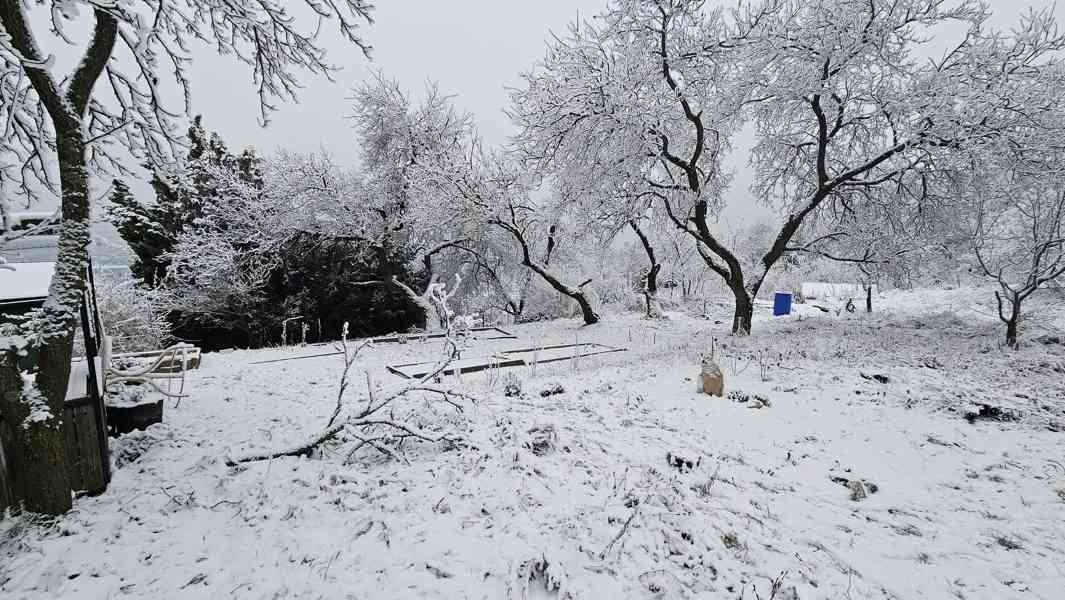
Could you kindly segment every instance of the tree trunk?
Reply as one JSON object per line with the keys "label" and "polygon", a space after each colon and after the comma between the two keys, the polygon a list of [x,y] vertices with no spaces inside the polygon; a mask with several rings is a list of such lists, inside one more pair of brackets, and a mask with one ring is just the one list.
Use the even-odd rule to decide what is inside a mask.
{"label": "tree trunk", "polygon": [[434,310],[433,306],[424,296],[420,295],[407,285],[401,282],[393,275],[391,282],[402,291],[406,294],[411,303],[418,308],[421,315],[419,327],[424,330],[429,331],[433,323],[432,317]]}
{"label": "tree trunk", "polygon": [[657,278],[661,268],[661,264],[655,263],[648,272],[646,288],[650,294],[656,295],[658,291]]}
{"label": "tree trunk", "polygon": [[1006,328],[1006,345],[1015,349],[1019,347],[1018,340],[1018,329],[1020,316],[1021,300],[1014,298],[1012,303],[1009,317],[1005,320]]}
{"label": "tree trunk", "polygon": [[[1018,347],[1018,329],[1021,311],[1022,298],[1019,293],[1002,284],[1005,294],[996,291],[995,295],[998,313],[1000,319],[1006,326],[1006,345],[1015,349]],[[1009,303],[1009,314],[1007,315],[1005,310],[1003,295],[1006,297],[1005,301]]]}
{"label": "tree trunk", "polygon": [[872,294],[872,285],[866,285],[866,313],[873,313]]}
{"label": "tree trunk", "polygon": [[656,318],[662,316],[661,306],[658,295],[657,277],[661,268],[661,264],[657,261],[654,250],[649,239],[639,226],[635,220],[631,220],[629,224],[638,237],[643,247],[651,265],[646,277],[644,292],[646,304],[646,315],[650,318]]}
{"label": "tree trunk", "polygon": [[[60,85],[52,76],[31,31],[20,1],[4,0],[0,2],[0,21],[10,44],[23,56],[23,70],[49,114],[55,135],[61,187],[61,221],[55,270],[49,289],[49,296],[40,315],[39,339],[23,361],[9,353],[0,363],[0,394],[6,416],[13,416],[17,453],[12,462],[20,474],[14,483],[15,493],[27,510],[49,514],[62,514],[72,507],[62,419],[70,371],[73,340],[85,287],[90,236],[89,213],[89,182],[83,124],[93,88],[111,56],[117,38],[118,26],[115,16],[98,6],[93,9],[95,24],[91,40],[75,72]],[[33,412],[25,399],[40,394],[47,411],[40,406]]]}
{"label": "tree trunk", "polygon": [[[15,494],[23,503],[27,511],[49,514],[62,514],[72,507],[62,420],[71,366],[73,341],[84,291],[90,237],[89,214],[89,191],[83,139],[79,128],[65,131],[57,127],[57,143],[62,191],[62,217],[55,271],[41,318],[42,334],[40,345],[30,351],[29,361],[18,366],[9,359],[3,378],[7,397],[4,403],[5,413],[12,415],[17,448],[12,459],[13,471],[17,473],[14,483]],[[35,393],[42,395],[50,415],[43,419],[31,419],[31,407],[24,399]],[[19,373],[22,367],[37,368],[31,385]]]}
{"label": "tree trunk", "polygon": [[599,321],[599,317],[582,291],[569,295],[577,302],[581,309],[582,313],[582,317],[586,325],[591,325],[596,323]]}
{"label": "tree trunk", "polygon": [[661,265],[657,263],[652,266],[647,275],[647,280],[645,289],[646,311],[647,318],[658,318],[662,316],[662,312],[661,303],[658,297],[657,276],[660,270]]}
{"label": "tree trunk", "polygon": [[729,286],[734,295],[735,305],[732,332],[735,335],[749,335],[751,331],[753,316],[753,300],[750,294],[741,286]]}
{"label": "tree trunk", "polygon": [[0,406],[4,421],[8,421],[8,431],[13,434],[8,461],[12,496],[26,511],[45,514],[58,515],[70,510],[72,503],[62,425],[62,412],[56,413],[48,401],[51,417],[43,420],[30,419],[31,408],[24,398],[27,391],[18,366],[12,359],[12,355],[8,352],[0,362],[0,387],[3,391]]}
{"label": "tree trunk", "polygon": [[1016,315],[1006,323],[1006,345],[1012,348],[1017,348],[1018,344],[1018,324]]}

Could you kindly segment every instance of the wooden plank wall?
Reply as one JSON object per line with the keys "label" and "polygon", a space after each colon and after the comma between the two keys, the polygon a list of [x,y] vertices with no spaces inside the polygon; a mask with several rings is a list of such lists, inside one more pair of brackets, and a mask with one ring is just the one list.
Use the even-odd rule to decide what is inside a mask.
{"label": "wooden plank wall", "polygon": [[74,400],[68,400],[65,407],[65,432],[70,486],[73,491],[93,494],[101,492],[107,487],[107,472],[106,457],[101,455],[101,442],[99,430],[97,410],[91,398],[83,398]]}
{"label": "wooden plank wall", "polygon": [[[64,418],[65,440],[68,462],[68,476],[71,490],[77,493],[97,494],[105,490],[109,479],[109,457],[101,452],[101,443],[107,444],[106,438],[101,441],[101,431],[99,410],[90,397],[66,401]],[[0,439],[0,518],[5,509],[15,505],[14,494],[10,466],[4,451],[4,445]]]}

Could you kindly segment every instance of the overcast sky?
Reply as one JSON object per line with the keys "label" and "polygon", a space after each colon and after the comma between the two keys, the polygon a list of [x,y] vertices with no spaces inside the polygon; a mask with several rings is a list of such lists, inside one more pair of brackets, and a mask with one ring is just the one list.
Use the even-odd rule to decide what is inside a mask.
{"label": "overcast sky", "polygon": [[257,99],[252,92],[251,75],[246,66],[206,53],[195,68],[194,91],[195,110],[203,112],[210,128],[219,130],[233,146],[251,144],[266,151],[282,147],[311,152],[325,146],[341,163],[354,164],[356,155],[349,123],[344,118],[350,111],[349,90],[379,70],[410,90],[420,90],[428,79],[437,81],[445,92],[454,95],[457,106],[476,115],[481,133],[490,144],[501,143],[512,129],[502,111],[507,101],[505,87],[519,84],[518,74],[543,56],[548,29],[561,30],[579,14],[589,15],[605,6],[605,0],[376,0],[375,25],[363,29],[364,39],[373,46],[373,61],[366,60],[358,49],[332,36],[326,38],[330,62],[344,68],[334,76],[335,82],[308,78],[299,104],[283,105],[265,130],[257,125]]}
{"label": "overcast sky", "polygon": [[[512,130],[503,110],[507,101],[505,87],[519,84],[518,74],[542,58],[550,29],[560,33],[579,14],[589,17],[607,5],[605,0],[377,0],[376,24],[363,30],[366,40],[374,46],[373,61],[366,61],[358,50],[331,37],[328,41],[331,62],[343,67],[332,82],[305,78],[307,85],[299,104],[282,105],[268,128],[258,127],[256,97],[252,94],[251,77],[246,66],[203,52],[194,66],[194,108],[234,146],[254,145],[267,152],[282,146],[309,152],[324,146],[344,164],[354,164],[355,155],[349,123],[343,117],[350,111],[349,90],[377,69],[409,89],[419,90],[428,79],[439,81],[443,90],[454,95],[458,106],[475,114],[482,134],[489,143],[501,143]],[[1022,9],[1050,3],[998,0],[993,3],[996,25],[1005,26],[1016,21]]]}
{"label": "overcast sky", "polygon": [[[353,165],[358,161],[349,123],[344,116],[350,112],[349,90],[378,69],[410,90],[419,90],[426,80],[436,80],[445,92],[454,95],[457,106],[474,114],[481,134],[489,144],[502,143],[513,130],[503,110],[507,102],[506,87],[519,85],[519,74],[542,58],[549,31],[562,32],[576,16],[589,17],[607,6],[604,0],[377,0],[376,24],[363,30],[366,39],[374,48],[372,61],[366,61],[357,49],[332,37],[328,43],[331,62],[343,67],[333,82],[308,78],[299,104],[282,105],[267,129],[258,126],[256,97],[251,93],[250,74],[245,66],[203,51],[194,68],[194,109],[204,114],[209,128],[219,130],[234,149],[252,144],[266,154],[282,147],[300,151],[328,150],[340,164]],[[741,153],[730,161],[737,174],[726,215],[729,220],[748,220],[764,214],[746,191],[749,180],[744,171],[746,156]],[[1017,21],[1022,11],[1051,4],[1047,1],[993,0],[994,24],[1005,29]],[[1058,18],[1065,20],[1065,9],[1057,6]]]}
{"label": "overcast sky", "polygon": [[[589,17],[607,6],[604,0],[376,0],[375,24],[362,29],[365,40],[374,47],[372,62],[365,59],[359,50],[330,32],[325,38],[329,62],[342,67],[332,81],[304,76],[305,87],[297,104],[281,104],[268,128],[259,127],[257,101],[248,66],[214,54],[210,49],[196,47],[191,72],[194,112],[203,114],[208,128],[219,131],[234,151],[252,145],[267,155],[282,147],[303,152],[326,150],[342,165],[354,165],[358,160],[349,121],[344,117],[350,113],[349,90],[378,70],[412,90],[420,90],[428,79],[438,81],[442,90],[454,96],[457,107],[475,114],[480,132],[489,144],[501,144],[513,130],[503,110],[507,102],[506,87],[519,84],[518,75],[543,56],[549,31],[563,32],[567,24],[578,16]],[[760,213],[746,189],[745,155],[741,153],[730,161],[738,176],[730,193],[729,217],[748,219]],[[1006,28],[1017,21],[1022,11],[1051,4],[1045,0],[992,0],[995,26]],[[60,46],[43,50],[73,60],[78,50]],[[1065,20],[1065,7],[1056,7],[1059,19]],[[147,193],[148,187],[136,184],[134,188]]]}

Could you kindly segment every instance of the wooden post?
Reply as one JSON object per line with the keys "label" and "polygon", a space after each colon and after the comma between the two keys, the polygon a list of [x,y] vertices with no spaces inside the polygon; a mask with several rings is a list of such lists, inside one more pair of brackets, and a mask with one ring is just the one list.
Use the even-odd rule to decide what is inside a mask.
{"label": "wooden post", "polygon": [[0,517],[2,517],[5,510],[10,506],[14,506],[14,500],[9,481],[7,465],[3,447],[2,439],[0,439]]}
{"label": "wooden post", "polygon": [[[91,431],[95,431],[95,455],[90,463],[99,476],[83,489],[94,493],[103,492],[111,478],[107,434],[106,409],[104,398],[106,391],[106,371],[109,366],[101,362],[97,365],[104,334],[96,301],[95,289],[90,265],[89,272],[89,284],[85,296],[86,300],[82,308],[85,355],[90,377],[87,388],[90,400],[90,414],[92,418]],[[89,323],[95,326],[91,331],[86,327]],[[94,437],[83,433],[83,437]],[[64,425],[69,428],[71,422]],[[63,413],[66,415],[66,405]]]}

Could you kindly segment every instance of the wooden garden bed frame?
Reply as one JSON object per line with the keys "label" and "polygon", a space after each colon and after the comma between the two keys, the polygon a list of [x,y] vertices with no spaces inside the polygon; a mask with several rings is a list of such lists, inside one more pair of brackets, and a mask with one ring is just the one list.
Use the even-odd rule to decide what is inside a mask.
{"label": "wooden garden bed frame", "polygon": [[[406,342],[445,338],[446,334],[442,332],[436,333],[427,333],[394,334],[396,335],[373,338],[373,343],[393,343],[404,339]],[[473,333],[493,331],[501,335],[479,338],[487,340],[508,339],[517,339],[517,336],[499,327],[493,326],[488,326],[484,327],[476,327],[466,330]]]}
{"label": "wooden garden bed frame", "polygon": [[[401,339],[407,342],[424,341],[431,339],[443,339],[447,334],[442,333],[398,334],[370,339],[374,343],[398,343]],[[342,351],[329,352],[310,355],[280,358],[253,362],[248,364],[258,365],[340,355]],[[501,335],[479,338],[485,340],[518,339],[517,336],[499,327],[492,326],[472,328],[467,331],[474,332],[495,331]],[[321,342],[307,345],[308,347],[315,346],[323,346],[329,344],[337,344],[334,342]],[[355,339],[348,342],[355,343],[363,340]]]}
{"label": "wooden garden bed frame", "polygon": [[[444,375],[462,373],[471,373],[496,368],[503,368],[541,364],[578,359],[596,355],[626,351],[626,348],[613,347],[593,342],[583,342],[574,344],[565,344],[500,351],[472,365],[448,368],[440,372]],[[418,379],[433,371],[439,363],[437,360],[393,365],[386,365],[386,371],[407,379]],[[578,352],[571,355],[532,359],[514,355],[530,354],[535,355],[546,350],[558,350],[568,348],[596,348],[591,352]]]}

